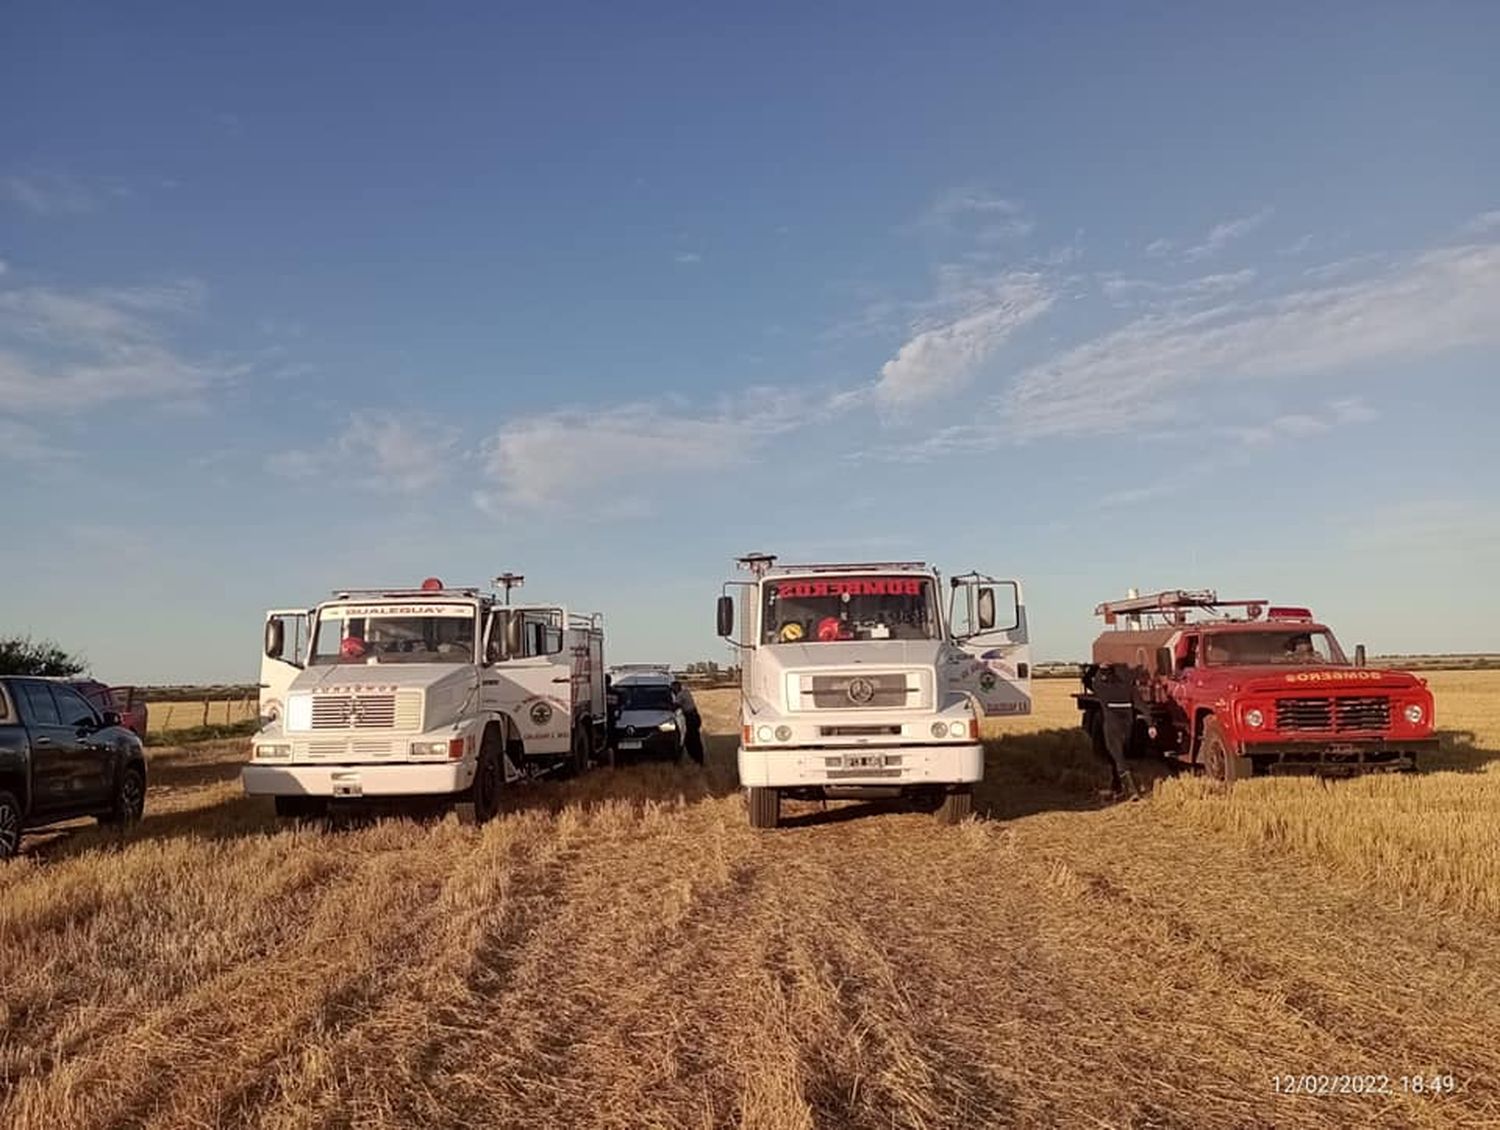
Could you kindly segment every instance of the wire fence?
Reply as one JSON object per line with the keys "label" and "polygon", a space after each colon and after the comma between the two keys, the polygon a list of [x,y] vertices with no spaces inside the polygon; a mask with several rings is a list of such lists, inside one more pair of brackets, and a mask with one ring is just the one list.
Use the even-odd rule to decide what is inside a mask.
{"label": "wire fence", "polygon": [[258,696],[238,696],[240,697],[182,701],[148,701],[148,730],[154,733],[217,726],[231,726],[255,719],[258,715]]}

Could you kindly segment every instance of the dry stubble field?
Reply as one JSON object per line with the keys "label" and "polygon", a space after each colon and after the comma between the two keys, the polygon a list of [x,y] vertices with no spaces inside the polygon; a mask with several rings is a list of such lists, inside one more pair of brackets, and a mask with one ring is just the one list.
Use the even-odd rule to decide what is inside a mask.
{"label": "dry stubble field", "polygon": [[[236,778],[242,742],[152,751],[153,786],[146,823],[122,845],[91,829],[35,840],[28,856],[0,870],[0,1124],[7,1127],[234,1126],[940,1127],[1005,1125],[1300,1126],[1496,1124],[1500,1099],[1500,674],[1433,674],[1449,747],[1439,773],[1347,783],[1256,781],[1219,796],[1186,779],[1162,780],[1145,802],[1100,808],[1093,794],[1104,774],[1082,754],[1064,681],[1040,682],[1038,715],[994,730],[979,819],[954,829],[874,806],[800,807],[793,827],[762,835],[747,829],[733,779],[732,696],[704,696],[716,737],[707,772],[647,765],[514,792],[503,819],[476,831],[448,819],[388,820],[332,831],[278,830],[266,804],[241,797]],[[1390,1095],[1277,1096],[1278,1074],[1365,1074],[1389,1077]],[[1451,1073],[1460,1092],[1442,1097],[1402,1094],[1402,1075]]]}

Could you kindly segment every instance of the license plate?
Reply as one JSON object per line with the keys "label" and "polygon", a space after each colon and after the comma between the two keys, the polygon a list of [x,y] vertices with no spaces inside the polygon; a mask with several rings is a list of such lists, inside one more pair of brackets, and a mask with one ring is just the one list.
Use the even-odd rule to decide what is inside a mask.
{"label": "license plate", "polygon": [[844,763],[846,768],[883,768],[884,759],[883,755],[863,755],[861,756],[845,756]]}
{"label": "license plate", "polygon": [[626,740],[618,742],[618,748],[622,750],[638,750],[642,748],[642,742],[638,740]]}
{"label": "license plate", "polygon": [[334,779],[333,784],[333,795],[339,797],[362,797],[362,785],[358,779]]}

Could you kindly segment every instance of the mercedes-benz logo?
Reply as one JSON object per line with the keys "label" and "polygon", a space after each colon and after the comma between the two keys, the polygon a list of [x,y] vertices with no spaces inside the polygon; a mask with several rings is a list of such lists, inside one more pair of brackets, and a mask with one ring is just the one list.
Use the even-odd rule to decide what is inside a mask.
{"label": "mercedes-benz logo", "polygon": [[863,677],[856,677],[849,682],[846,693],[850,701],[857,705],[866,705],[875,697],[875,686],[870,679]]}
{"label": "mercedes-benz logo", "polygon": [[542,702],[537,702],[531,707],[530,716],[535,725],[539,726],[544,725],[549,722],[552,716],[552,709],[549,704]]}
{"label": "mercedes-benz logo", "polygon": [[627,736],[634,736],[636,733],[636,727],[632,725],[626,727],[626,732]]}
{"label": "mercedes-benz logo", "polygon": [[351,701],[346,706],[346,724],[351,727],[357,726],[361,720],[361,713],[359,704],[355,701]]}

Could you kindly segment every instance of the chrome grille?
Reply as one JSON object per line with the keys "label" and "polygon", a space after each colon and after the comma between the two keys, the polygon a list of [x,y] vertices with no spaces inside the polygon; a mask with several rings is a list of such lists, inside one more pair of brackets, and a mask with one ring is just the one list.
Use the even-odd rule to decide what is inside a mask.
{"label": "chrome grille", "polygon": [[312,729],[341,729],[352,728],[367,729],[394,728],[396,720],[396,696],[392,694],[370,695],[319,695],[314,697],[312,713]]}
{"label": "chrome grille", "polygon": [[1286,698],[1276,701],[1276,726],[1279,731],[1317,731],[1384,730],[1390,726],[1390,699],[1384,696],[1354,697]]}
{"label": "chrome grille", "polygon": [[853,673],[837,675],[812,675],[810,696],[815,709],[851,709],[885,707],[905,707],[911,695],[916,693],[916,688],[908,689],[906,674],[882,674],[866,675]]}
{"label": "chrome grille", "polygon": [[1383,730],[1388,728],[1390,723],[1390,698],[1383,696],[1369,697],[1348,697],[1335,700],[1337,729],[1342,730]]}

